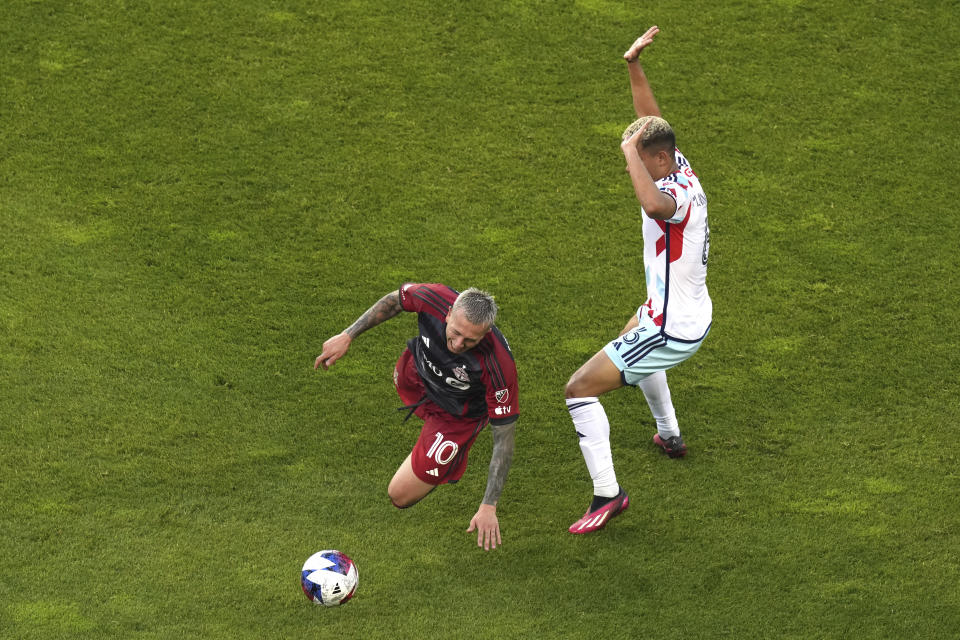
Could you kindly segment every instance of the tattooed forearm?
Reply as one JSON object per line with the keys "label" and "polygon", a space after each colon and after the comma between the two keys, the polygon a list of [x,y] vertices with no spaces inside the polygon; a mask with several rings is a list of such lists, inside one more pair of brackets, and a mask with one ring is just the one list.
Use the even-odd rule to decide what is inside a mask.
{"label": "tattooed forearm", "polygon": [[511,464],[514,450],[516,421],[503,425],[491,425],[493,436],[493,445],[486,492],[482,501],[483,504],[496,505],[506,481]]}
{"label": "tattooed forearm", "polygon": [[344,331],[352,338],[354,338],[363,332],[399,314],[402,310],[399,297],[399,292],[394,291],[385,295],[350,326]]}

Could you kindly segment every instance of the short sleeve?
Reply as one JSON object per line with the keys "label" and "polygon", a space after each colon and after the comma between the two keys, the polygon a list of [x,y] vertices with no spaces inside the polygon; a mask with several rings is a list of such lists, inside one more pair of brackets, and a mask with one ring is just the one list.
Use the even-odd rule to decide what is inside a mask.
{"label": "short sleeve", "polygon": [[442,320],[446,317],[453,302],[456,298],[457,292],[453,289],[445,285],[437,283],[406,283],[400,287],[399,292],[401,308],[407,312],[425,313]]}
{"label": "short sleeve", "polygon": [[399,295],[401,307],[406,311],[413,312],[419,311],[418,304],[419,298],[414,296],[414,292],[423,285],[416,283],[404,283],[399,290]]}
{"label": "short sleeve", "polygon": [[681,222],[684,218],[690,202],[690,198],[689,191],[690,183],[680,175],[675,174],[668,179],[658,181],[657,185],[660,191],[671,197],[674,201],[676,205],[674,213],[670,218],[664,221],[668,223],[674,223]]}

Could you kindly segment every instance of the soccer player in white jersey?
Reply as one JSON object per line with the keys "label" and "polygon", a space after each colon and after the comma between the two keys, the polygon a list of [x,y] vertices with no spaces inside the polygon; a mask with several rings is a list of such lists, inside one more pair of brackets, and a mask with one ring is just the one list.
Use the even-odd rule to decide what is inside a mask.
{"label": "soccer player in white jersey", "polygon": [[705,285],[709,240],[706,198],[694,171],[676,146],[673,130],[662,117],[638,57],[660,30],[654,25],[635,41],[624,55],[628,65],[634,108],[639,119],[625,130],[621,147],[634,190],[640,204],[644,245],[643,256],[647,297],[619,334],[572,375],[565,388],[566,401],[594,487],[594,498],[586,513],[568,529],[576,535],[602,529],[609,521],[627,508],[630,500],[617,481],[611,454],[609,422],[598,396],[627,384],[641,388],[658,427],[652,442],[672,458],[684,457],[687,451],[674,410],[665,371],[694,355],[710,329],[713,307]]}

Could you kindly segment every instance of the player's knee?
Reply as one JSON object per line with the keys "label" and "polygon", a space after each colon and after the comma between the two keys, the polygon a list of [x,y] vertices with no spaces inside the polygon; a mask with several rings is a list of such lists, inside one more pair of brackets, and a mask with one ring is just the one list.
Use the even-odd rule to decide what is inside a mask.
{"label": "player's knee", "polygon": [[400,491],[391,486],[392,487],[388,487],[388,495],[393,505],[399,509],[405,509],[414,505],[419,500],[415,499],[412,499],[408,496],[403,496]]}
{"label": "player's knee", "polygon": [[566,384],[565,389],[565,398],[569,399],[571,398],[584,397],[584,393],[582,377],[577,374],[580,372],[575,372],[570,378]]}
{"label": "player's knee", "polygon": [[394,506],[398,509],[404,509],[408,508],[413,505],[411,504],[407,504],[399,502],[391,496],[391,501],[393,505]]}
{"label": "player's knee", "polygon": [[397,509],[404,509],[411,507],[417,503],[417,498],[411,496],[409,491],[403,485],[403,483],[398,481],[396,477],[387,486],[387,495],[390,496],[390,500]]}
{"label": "player's knee", "polygon": [[392,488],[388,488],[388,496],[395,507],[399,509],[404,509],[410,506],[412,506],[402,499]]}

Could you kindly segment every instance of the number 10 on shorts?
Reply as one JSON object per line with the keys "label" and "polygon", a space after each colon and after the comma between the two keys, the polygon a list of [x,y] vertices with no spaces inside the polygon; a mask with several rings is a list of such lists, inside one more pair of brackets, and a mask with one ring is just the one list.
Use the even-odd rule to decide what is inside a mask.
{"label": "number 10 on shorts", "polygon": [[443,433],[436,433],[434,442],[431,446],[426,455],[428,458],[432,458],[440,465],[447,465],[454,457],[458,451],[458,444],[450,440],[444,440]]}

